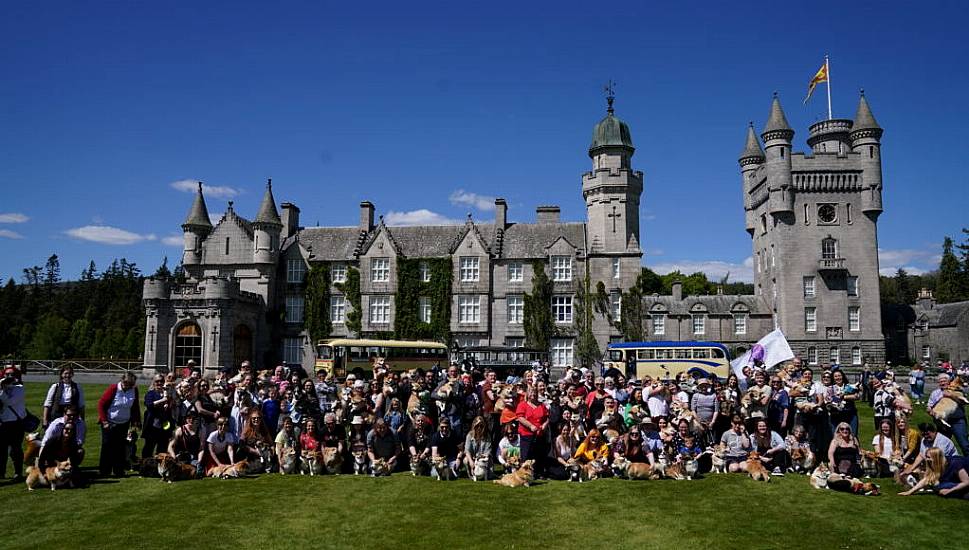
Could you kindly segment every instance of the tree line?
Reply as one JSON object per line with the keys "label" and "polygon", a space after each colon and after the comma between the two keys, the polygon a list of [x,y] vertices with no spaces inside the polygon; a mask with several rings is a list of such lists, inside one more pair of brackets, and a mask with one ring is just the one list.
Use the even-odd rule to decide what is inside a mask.
{"label": "tree line", "polygon": [[[97,359],[138,360],[143,355],[145,318],[142,302],[143,274],[138,266],[124,258],[114,260],[101,272],[92,260],[88,268],[82,271],[78,280],[63,281],[57,254],[50,256],[44,266],[32,266],[24,269],[22,281],[18,284],[11,277],[0,290],[0,357],[35,359]],[[166,260],[155,273],[160,276],[172,276]]]}
{"label": "tree line", "polygon": [[883,305],[907,305],[915,303],[919,290],[924,288],[933,292],[933,296],[938,303],[949,303],[969,300],[969,229],[963,228],[964,243],[956,245],[951,237],[947,236],[943,239],[942,253],[938,269],[922,274],[911,274],[900,267],[893,276],[880,276],[880,297]]}

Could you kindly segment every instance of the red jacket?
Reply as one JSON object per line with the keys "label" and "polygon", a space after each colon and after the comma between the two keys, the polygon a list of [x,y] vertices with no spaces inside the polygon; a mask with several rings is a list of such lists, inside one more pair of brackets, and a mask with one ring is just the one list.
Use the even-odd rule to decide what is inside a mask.
{"label": "red jacket", "polygon": [[[98,402],[98,412],[99,422],[103,424],[104,422],[108,421],[108,410],[113,401],[119,385],[119,382],[108,386]],[[139,403],[138,388],[134,385],[134,402],[132,406],[130,417],[130,423],[136,426],[140,426],[141,422],[141,416]]]}

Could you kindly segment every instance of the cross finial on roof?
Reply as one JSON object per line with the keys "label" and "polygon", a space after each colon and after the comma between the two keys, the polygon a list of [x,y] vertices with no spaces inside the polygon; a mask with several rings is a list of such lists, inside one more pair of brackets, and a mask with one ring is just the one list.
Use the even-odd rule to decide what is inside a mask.
{"label": "cross finial on roof", "polygon": [[616,84],[611,78],[604,87],[604,92],[606,93],[606,97],[608,106],[607,109],[607,113],[611,115],[614,111],[613,105],[615,97],[615,86]]}

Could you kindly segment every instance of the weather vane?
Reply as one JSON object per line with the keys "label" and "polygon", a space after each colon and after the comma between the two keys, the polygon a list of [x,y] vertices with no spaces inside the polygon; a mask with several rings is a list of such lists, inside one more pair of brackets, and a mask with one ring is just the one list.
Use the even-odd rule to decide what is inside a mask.
{"label": "weather vane", "polygon": [[616,84],[611,78],[604,87],[604,92],[606,93],[606,97],[608,104],[607,112],[610,114],[614,113],[613,104],[615,97],[615,86]]}

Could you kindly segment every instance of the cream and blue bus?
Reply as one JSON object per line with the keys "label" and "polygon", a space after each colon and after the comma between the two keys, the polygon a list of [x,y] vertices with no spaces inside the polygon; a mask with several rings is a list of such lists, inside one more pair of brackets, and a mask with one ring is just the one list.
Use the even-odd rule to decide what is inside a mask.
{"label": "cream and blue bus", "polygon": [[695,368],[723,379],[728,376],[730,368],[730,357],[727,349],[722,343],[699,341],[653,341],[651,342],[627,342],[608,344],[606,356],[606,369],[613,368],[626,373],[627,377],[634,376],[641,380],[646,376],[653,378],[672,378],[681,372],[688,372]]}
{"label": "cream and blue bus", "polygon": [[325,370],[332,376],[343,378],[351,372],[358,376],[370,377],[375,359],[382,358],[392,370],[401,371],[419,368],[428,370],[436,366],[447,368],[449,359],[447,346],[439,342],[427,341],[404,341],[369,339],[337,338],[318,342],[315,370]]}

